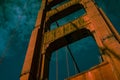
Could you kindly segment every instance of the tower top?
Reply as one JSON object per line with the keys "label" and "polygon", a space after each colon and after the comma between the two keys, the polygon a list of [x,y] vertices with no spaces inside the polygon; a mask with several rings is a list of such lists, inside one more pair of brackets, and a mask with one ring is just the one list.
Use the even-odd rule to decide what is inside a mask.
{"label": "tower top", "polygon": [[[66,2],[63,1],[65,0],[42,0],[42,3],[40,11],[38,12],[38,16],[36,21],[35,28],[32,32],[26,56],[21,74],[20,80],[46,80],[48,79],[49,71],[49,63],[52,52],[62,47],[81,39],[88,36],[92,36],[96,42],[99,48],[101,53],[101,57],[103,58],[103,62],[87,71],[82,73],[80,73],[72,77],[68,78],[68,80],[75,80],[77,79],[82,80],[86,79],[87,80],[104,80],[102,79],[111,80],[119,80],[120,78],[120,67],[119,69],[120,63],[120,46],[119,41],[120,43],[120,37],[118,33],[110,21],[101,9],[96,6],[94,1],[92,0],[70,0]],[[84,9],[85,10],[85,14],[72,21],[69,22],[64,25],[58,27],[57,29],[51,30],[50,29],[52,23],[55,22],[57,23],[57,19],[58,20],[70,14],[79,10]],[[57,5],[61,3],[62,1],[63,3],[62,5],[56,6]],[[53,6],[57,7],[52,8]],[[73,39],[68,39],[71,38]]]}

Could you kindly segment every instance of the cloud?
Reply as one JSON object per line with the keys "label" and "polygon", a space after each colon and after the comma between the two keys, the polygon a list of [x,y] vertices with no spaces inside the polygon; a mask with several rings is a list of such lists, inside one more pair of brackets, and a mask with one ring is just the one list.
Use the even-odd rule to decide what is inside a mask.
{"label": "cloud", "polygon": [[2,1],[0,8],[0,19],[1,17],[0,22],[0,44],[1,42],[0,49],[0,53],[1,51],[0,55],[3,55],[3,52],[6,56],[10,56],[10,55],[14,56],[14,55],[19,53],[19,50],[21,53],[22,49],[26,49],[27,46],[21,46],[24,45],[23,43],[29,44],[28,43],[32,29],[33,29],[37,15],[38,10],[40,7],[40,1],[29,0],[29,1],[24,0],[20,0],[14,1],[16,0],[11,0],[7,1],[7,0],[3,2]]}

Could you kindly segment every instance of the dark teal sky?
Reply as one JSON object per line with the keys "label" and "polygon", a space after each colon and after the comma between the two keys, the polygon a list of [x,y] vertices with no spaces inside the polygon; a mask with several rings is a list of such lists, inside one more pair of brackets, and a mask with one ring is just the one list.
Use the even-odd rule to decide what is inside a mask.
{"label": "dark teal sky", "polygon": [[[0,80],[19,80],[19,77],[22,67],[26,51],[30,36],[31,32],[34,27],[35,22],[38,10],[39,10],[40,6],[41,0],[0,0]],[[93,60],[92,61],[93,57],[87,52],[92,53],[93,56],[98,51],[93,52],[94,49],[96,49],[96,45],[94,41],[93,41],[91,37],[87,37],[89,38],[82,39],[82,40],[70,45],[71,50],[74,54],[77,61],[78,64],[79,62],[80,69],[83,70],[87,69],[88,66],[93,66],[90,64],[97,64],[97,61]],[[120,0],[96,0],[97,4],[102,8],[113,23],[117,30],[120,32],[120,10]],[[62,50],[58,50],[58,55],[60,56],[63,58],[65,58],[61,56],[65,56],[63,53],[62,55],[60,54],[65,52],[65,49],[60,49]],[[59,65],[63,65],[60,69],[63,69],[64,72],[66,70],[65,69],[61,68],[66,66],[65,65],[65,63],[61,64],[62,63],[64,59],[59,59]],[[72,76],[74,74],[74,70],[71,65],[71,71],[70,72]],[[51,64],[54,64],[55,58],[52,58],[51,63]],[[86,59],[85,60],[85,55],[88,55],[88,58]],[[87,62],[91,60],[93,63],[90,62],[89,65]],[[60,76],[65,77],[66,77],[66,73],[65,76],[63,75]],[[59,71],[59,75],[61,73],[63,73]],[[55,74],[55,71],[52,73]],[[90,48],[88,47],[93,46]],[[83,60],[84,62],[80,61]],[[63,78],[59,79],[61,80]],[[53,57],[55,56],[54,54]],[[97,54],[96,57],[98,56]],[[72,63],[70,63],[71,64],[72,66]],[[53,79],[55,78],[50,78]],[[77,45],[77,49],[76,47]],[[76,56],[75,54],[76,52]],[[50,65],[52,66],[54,65]],[[81,45],[78,45],[79,44]],[[83,66],[85,67],[82,67]]]}

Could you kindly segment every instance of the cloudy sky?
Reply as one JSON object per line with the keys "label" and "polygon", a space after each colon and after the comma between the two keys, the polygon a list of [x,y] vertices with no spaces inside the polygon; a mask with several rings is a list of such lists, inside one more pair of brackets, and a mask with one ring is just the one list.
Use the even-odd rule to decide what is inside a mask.
{"label": "cloudy sky", "polygon": [[[40,8],[40,6],[41,0],[0,0],[0,80],[19,80],[19,77],[22,67],[26,51],[30,36],[31,32],[34,27],[35,21],[36,21],[37,13]],[[71,50],[75,57],[77,62],[80,69],[81,70],[83,71],[89,68],[94,65],[95,65],[99,63],[98,55],[99,57],[98,50],[95,43],[91,37],[89,37],[84,39],[83,39],[74,43],[74,44],[69,45]],[[105,12],[112,22],[113,24],[120,33],[120,23],[119,25],[120,17],[120,0],[96,0],[96,2]],[[61,75],[62,71],[61,73],[60,71],[64,70],[65,71],[66,64],[65,61],[65,54],[60,55],[62,54],[59,53],[63,53],[67,52],[69,53],[67,49],[66,51],[65,48],[61,48],[63,49],[58,50],[58,56],[62,56],[58,59],[59,64],[57,65],[61,65],[62,62],[64,62],[60,68],[59,66],[59,71],[60,77],[63,76],[62,77],[60,80],[67,77],[67,71],[62,73],[66,73],[64,74],[66,75]],[[50,67],[55,67],[55,62],[56,60],[54,52],[51,60],[51,64]],[[76,73],[73,67],[74,66],[69,66],[71,70],[70,73],[70,75],[72,75]],[[73,65],[70,55],[68,54],[69,62],[69,63]],[[53,80],[56,78],[51,77],[53,75],[49,75],[51,80]],[[58,23],[64,23],[64,21],[62,20]],[[55,69],[52,73],[55,75]],[[86,55],[87,55],[87,59],[84,59]],[[95,55],[95,57],[91,57],[91,55]],[[91,46],[92,46],[90,49],[88,48]],[[93,54],[88,54],[90,52]],[[96,49],[96,51],[92,51]],[[93,59],[97,59],[96,61]],[[51,70],[50,72],[53,70],[51,69],[49,70]],[[64,58],[64,59],[60,59],[63,58]],[[88,64],[83,64],[86,63]]]}

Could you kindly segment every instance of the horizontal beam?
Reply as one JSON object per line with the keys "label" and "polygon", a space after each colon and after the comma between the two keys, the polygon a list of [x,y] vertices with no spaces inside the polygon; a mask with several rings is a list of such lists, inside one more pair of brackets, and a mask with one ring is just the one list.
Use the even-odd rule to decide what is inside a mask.
{"label": "horizontal beam", "polygon": [[76,11],[80,9],[82,9],[82,5],[80,5],[80,0],[72,0],[68,2],[67,2],[64,4],[58,7],[47,12],[46,16],[48,17],[46,18],[51,18],[53,21],[58,20],[58,19],[68,15],[69,14]]}
{"label": "horizontal beam", "polygon": [[58,4],[59,3],[63,2],[65,0],[48,0],[47,6],[49,7],[47,8],[50,8]]}
{"label": "horizontal beam", "polygon": [[[68,45],[76,41],[80,40],[79,40],[91,35],[89,32],[89,30],[86,29],[87,28],[79,29],[79,30],[74,31],[73,33],[69,34],[68,35],[64,36],[52,42],[52,43],[50,43],[49,45],[46,44],[46,47],[43,48],[46,49],[46,52],[48,54],[51,53],[56,50],[60,49],[61,48],[67,45]],[[46,48],[47,48],[47,49]]]}
{"label": "horizontal beam", "polygon": [[[119,80],[115,78],[117,77],[116,76],[113,72],[113,66],[112,68],[111,63],[105,62],[104,62],[100,64],[91,68],[90,70],[80,73],[66,79],[64,80],[79,80],[77,79],[82,80],[84,80],[83,78],[85,77],[85,80],[101,80],[105,79],[106,80]],[[101,76],[101,74],[102,74],[102,75]]]}
{"label": "horizontal beam", "polygon": [[52,42],[58,39],[71,33],[80,29],[84,28],[86,24],[87,25],[89,22],[84,21],[83,17],[85,17],[83,16],[81,17],[80,17],[77,19],[62,26],[61,26],[58,28],[49,32],[46,32],[44,35],[44,44],[47,44]]}

